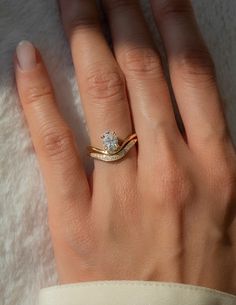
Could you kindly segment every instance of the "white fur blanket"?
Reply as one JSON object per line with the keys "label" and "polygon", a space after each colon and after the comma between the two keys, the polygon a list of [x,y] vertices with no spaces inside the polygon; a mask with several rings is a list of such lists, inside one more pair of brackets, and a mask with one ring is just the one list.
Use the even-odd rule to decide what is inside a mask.
{"label": "white fur blanket", "polygon": [[[34,42],[42,52],[57,92],[59,107],[65,118],[75,132],[86,163],[84,148],[87,143],[86,130],[79,98],[73,72],[69,50],[62,29],[58,12],[56,1],[52,0],[0,0],[0,305],[30,305],[37,304],[37,296],[40,288],[58,283],[54,265],[54,261],[47,224],[46,209],[46,201],[43,183],[22,110],[16,94],[13,73],[12,59],[16,43],[23,39],[28,39]],[[199,22],[216,63],[222,92],[232,133],[236,140],[236,124],[233,120],[236,116],[236,55],[236,0],[231,0],[193,0]],[[147,16],[151,14],[146,0],[142,3]]]}

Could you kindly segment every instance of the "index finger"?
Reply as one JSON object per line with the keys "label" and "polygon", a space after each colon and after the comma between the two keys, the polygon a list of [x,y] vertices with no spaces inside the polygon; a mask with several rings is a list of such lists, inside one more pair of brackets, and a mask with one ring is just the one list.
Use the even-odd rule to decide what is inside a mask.
{"label": "index finger", "polygon": [[87,179],[77,151],[73,133],[67,125],[59,112],[54,98],[53,89],[41,57],[31,43],[24,41],[19,44],[17,48],[17,59],[15,63],[16,81],[20,98],[29,127],[33,142],[40,164],[44,178],[48,201],[49,217],[54,226],[62,226],[64,219],[77,215],[81,219],[88,209],[89,187]]}

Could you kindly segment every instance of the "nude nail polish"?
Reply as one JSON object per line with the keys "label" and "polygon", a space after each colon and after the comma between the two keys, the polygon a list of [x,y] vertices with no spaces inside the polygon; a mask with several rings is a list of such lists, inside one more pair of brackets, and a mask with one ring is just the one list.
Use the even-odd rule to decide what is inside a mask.
{"label": "nude nail polish", "polygon": [[18,44],[18,45],[16,49],[16,53],[18,61],[19,67],[24,71],[29,71],[33,69],[36,65],[37,64],[36,55],[36,51],[32,43],[28,41],[24,40]]}

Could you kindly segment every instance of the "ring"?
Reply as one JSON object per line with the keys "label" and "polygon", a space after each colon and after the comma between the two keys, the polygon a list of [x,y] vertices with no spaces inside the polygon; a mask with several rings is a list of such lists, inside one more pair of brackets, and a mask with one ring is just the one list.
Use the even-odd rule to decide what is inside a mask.
{"label": "ring", "polygon": [[121,142],[118,138],[115,132],[107,131],[101,136],[101,138],[103,142],[103,149],[97,148],[92,146],[88,146],[88,152],[90,156],[90,157],[103,161],[107,162],[111,162],[119,160],[125,157],[126,155],[133,146],[138,142],[137,135],[133,134],[129,136],[121,143]]}

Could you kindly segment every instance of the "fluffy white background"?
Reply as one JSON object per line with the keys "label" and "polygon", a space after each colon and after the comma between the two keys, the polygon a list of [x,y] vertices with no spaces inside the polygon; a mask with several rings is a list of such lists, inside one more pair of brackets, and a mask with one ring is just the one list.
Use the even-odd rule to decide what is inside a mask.
{"label": "fluffy white background", "polygon": [[[52,0],[0,0],[0,305],[36,305],[39,288],[52,285],[57,283],[52,250],[46,220],[46,201],[43,183],[22,110],[18,100],[15,88],[12,65],[12,59],[17,42],[23,39],[28,39],[34,42],[42,52],[49,69],[58,97],[58,105],[65,118],[75,132],[85,163],[87,162],[84,149],[87,143],[86,129],[74,78],[69,50],[63,34],[56,1]],[[215,60],[222,92],[232,133],[236,140],[236,124],[234,120],[236,113],[236,18],[236,0],[195,0],[193,2],[200,25]],[[146,1],[141,1],[148,17],[150,12]]]}

